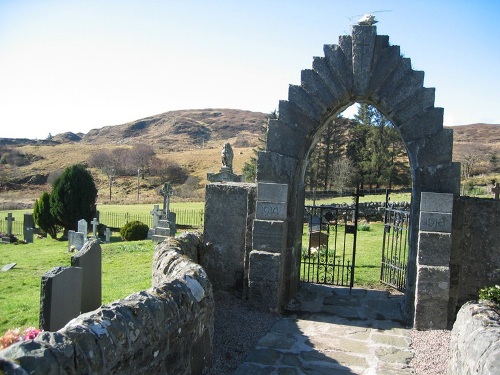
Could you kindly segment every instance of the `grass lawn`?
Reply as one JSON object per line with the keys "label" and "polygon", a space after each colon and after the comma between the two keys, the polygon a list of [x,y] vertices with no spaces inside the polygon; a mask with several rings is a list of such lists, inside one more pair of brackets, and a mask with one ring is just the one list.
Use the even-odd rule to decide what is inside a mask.
{"label": "grass lawn", "polygon": [[[0,245],[0,266],[11,263],[17,263],[16,267],[7,272],[0,272],[0,336],[8,329],[31,326],[39,327],[40,293],[41,275],[57,266],[70,266],[72,253],[67,252],[67,242],[45,239],[35,239],[35,243],[23,245],[6,244]],[[144,290],[151,286],[151,281],[153,246],[152,242],[148,240],[133,242],[118,242],[119,238],[115,237],[113,242],[109,244],[102,244],[102,303],[105,304],[125,297],[134,292]]]}
{"label": "grass lawn", "polygon": [[[355,258],[355,266],[354,285],[357,287],[372,288],[378,288],[382,285],[379,283],[383,233],[384,224],[380,223],[369,223],[369,230],[358,230],[357,235],[357,242]],[[353,235],[348,233],[345,237],[345,258],[350,261],[352,258],[352,249]],[[309,237],[307,225],[304,225],[303,244],[303,254],[307,253],[307,248],[309,245]],[[337,241],[337,252],[336,261],[340,259],[339,255],[343,250],[344,239],[343,234],[338,236]],[[301,267],[301,275],[307,279],[308,267]],[[329,248],[335,240],[334,236],[330,233],[329,242]],[[329,257],[331,263],[334,254],[330,250]],[[313,271],[309,270],[310,274]]]}
{"label": "grass lawn", "polygon": [[[39,323],[40,283],[42,274],[57,266],[69,266],[72,253],[67,251],[67,242],[54,240],[47,238],[41,239],[35,238],[35,243],[20,245],[8,244],[0,245],[0,267],[10,263],[17,263],[16,267],[7,272],[0,272],[0,336],[8,329],[20,327],[22,329],[28,326],[38,327]],[[153,245],[151,241],[121,242],[118,233],[113,233],[112,242],[108,244],[102,244],[103,294],[103,304],[125,297],[131,293],[147,289],[151,284],[151,272]],[[357,231],[356,267],[354,283],[355,287],[377,288],[381,286],[379,282],[383,228],[383,223],[369,223],[370,231]],[[142,214],[149,213],[153,206],[149,205],[98,205],[101,211],[137,213]],[[203,209],[204,202],[198,203],[182,203],[172,204],[172,208]],[[22,222],[23,218],[22,214],[30,210],[12,211],[17,220]],[[304,226],[303,248],[308,249],[307,225]],[[351,251],[352,235],[347,235],[346,248]],[[350,197],[345,197],[334,200],[346,201]],[[409,196],[403,198],[399,200],[409,200]],[[0,212],[5,217],[7,212]],[[324,203],[332,203],[331,199]]]}

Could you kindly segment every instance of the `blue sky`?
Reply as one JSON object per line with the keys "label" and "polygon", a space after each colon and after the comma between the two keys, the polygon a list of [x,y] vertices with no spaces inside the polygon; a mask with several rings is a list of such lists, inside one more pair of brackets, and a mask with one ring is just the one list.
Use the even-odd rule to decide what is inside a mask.
{"label": "blue sky", "polygon": [[277,108],[279,99],[287,99],[288,84],[300,84],[300,70],[311,68],[313,56],[323,56],[323,44],[337,44],[339,35],[351,34],[351,27],[364,13],[374,13],[378,19],[377,30],[379,35],[389,35],[390,44],[399,45],[404,56],[411,58],[414,70],[425,70],[424,87],[436,87],[436,106],[445,108],[445,125],[459,125],[480,122],[500,124],[500,35],[497,18],[500,10],[500,2],[495,0],[469,1],[344,1],[263,1],[117,0],[55,1],[0,0],[0,137],[43,138],[67,131],[87,133],[90,129],[119,124],[171,110],[207,108],[232,108],[268,112]]}

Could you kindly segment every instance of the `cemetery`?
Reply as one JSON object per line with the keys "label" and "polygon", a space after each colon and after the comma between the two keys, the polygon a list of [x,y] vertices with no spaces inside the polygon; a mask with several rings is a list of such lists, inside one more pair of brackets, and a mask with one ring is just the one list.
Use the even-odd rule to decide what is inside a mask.
{"label": "cemetery", "polygon": [[[0,370],[7,374],[48,373],[84,374],[89,373],[124,374],[146,373],[201,374],[210,372],[214,350],[215,292],[231,293],[254,307],[283,317],[235,373],[244,374],[260,369],[292,371],[304,364],[322,372],[332,368],[344,371],[370,369],[377,373],[410,373],[407,327],[420,331],[451,330],[449,374],[494,374],[500,367],[500,320],[497,307],[476,299],[479,288],[500,284],[500,249],[498,184],[489,200],[460,196],[460,164],[452,160],[453,131],[443,128],[443,109],[434,107],[434,89],[423,87],[424,72],[413,70],[410,59],[401,55],[399,46],[390,45],[388,36],[377,35],[376,27],[368,20],[353,26],[351,35],[341,35],[337,44],[324,45],[324,57],[314,57],[312,68],[303,70],[301,84],[289,86],[288,99],[279,102],[279,117],[268,122],[266,149],[258,151],[255,182],[245,182],[232,171],[232,149],[225,144],[221,153],[222,167],[218,173],[208,171],[211,181],[206,187],[202,233],[177,231],[178,218],[170,207],[172,188],[167,182],[162,188],[163,206],[155,205],[150,210],[152,224],[148,240],[153,248],[150,286],[113,302],[102,304],[102,248],[111,240],[109,231],[99,240],[99,219],[78,221],[77,231],[68,231],[68,250],[71,254],[71,266],[56,266],[41,277],[40,326],[44,331],[33,340],[18,342],[0,352]],[[407,149],[412,178],[411,203],[408,212],[408,248],[402,294],[358,289],[353,284],[358,217],[362,210],[365,217],[378,216],[388,205],[359,204],[360,190],[354,194],[354,207],[328,207],[322,216],[306,215],[304,177],[310,151],[327,122],[354,102],[371,103],[393,121]],[[353,211],[343,224],[344,236],[352,235],[353,257],[346,269],[347,283],[336,281],[333,288],[301,280],[304,227],[314,227],[313,247],[320,248],[332,235],[321,236],[323,228],[336,227],[346,209]],[[320,336],[330,329],[340,336],[328,343],[317,337],[310,338],[319,349],[295,349],[311,327],[334,322],[315,336]],[[357,352],[359,343],[350,336],[366,334],[354,328],[365,328],[371,338],[384,331],[391,338],[378,337],[379,342],[369,342],[375,365],[371,365]],[[34,223],[25,217],[24,239],[33,241]],[[330,358],[329,345],[343,345],[340,357]],[[9,215],[7,232],[12,235],[13,215]],[[4,272],[11,272],[16,266],[9,263]]]}

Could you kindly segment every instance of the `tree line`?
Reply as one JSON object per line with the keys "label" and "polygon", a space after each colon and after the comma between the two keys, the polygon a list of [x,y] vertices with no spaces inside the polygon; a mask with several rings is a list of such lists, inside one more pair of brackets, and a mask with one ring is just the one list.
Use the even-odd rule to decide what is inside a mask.
{"label": "tree line", "polygon": [[[316,146],[310,151],[305,178],[306,190],[313,190],[322,191],[331,190],[342,192],[357,186],[361,188],[373,188],[401,186],[407,186],[411,184],[410,168],[405,146],[393,124],[373,106],[366,104],[360,104],[356,115],[351,119],[339,115],[332,121],[326,124],[325,128],[319,137]],[[243,166],[243,173],[247,181],[254,181],[256,173],[256,155]],[[265,150],[265,136],[259,139],[259,146],[253,151]],[[268,119],[278,118],[275,110],[269,115]],[[267,126],[263,126],[263,133],[267,132]]]}

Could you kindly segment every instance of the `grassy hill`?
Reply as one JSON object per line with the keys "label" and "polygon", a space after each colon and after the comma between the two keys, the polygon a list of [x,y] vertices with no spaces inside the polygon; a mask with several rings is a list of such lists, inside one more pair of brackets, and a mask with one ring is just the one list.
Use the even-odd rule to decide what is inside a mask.
{"label": "grassy hill", "polygon": [[[205,109],[197,110],[172,111],[123,124],[94,129],[85,134],[64,133],[53,136],[50,140],[0,139],[0,201],[16,201],[33,202],[44,191],[49,191],[51,180],[64,168],[77,163],[87,164],[90,156],[104,149],[125,148],[140,144],[152,145],[158,158],[177,163],[189,173],[189,177],[183,185],[175,186],[175,200],[199,200],[203,197],[207,172],[217,172],[221,166],[220,153],[223,142],[231,142],[234,152],[234,172],[240,175],[243,166],[253,155],[253,149],[258,143],[262,128],[266,121],[266,114],[262,113],[230,109]],[[473,124],[453,127],[454,132],[454,160],[462,162],[473,157],[477,166],[486,168],[489,156],[494,153],[500,154],[500,125],[484,124]],[[118,176],[111,188],[111,203],[137,203],[137,176],[124,177]],[[147,176],[139,181],[139,203],[158,202],[157,188],[162,185],[160,179]],[[90,168],[99,188],[99,203],[109,203],[109,178],[98,170]]]}

